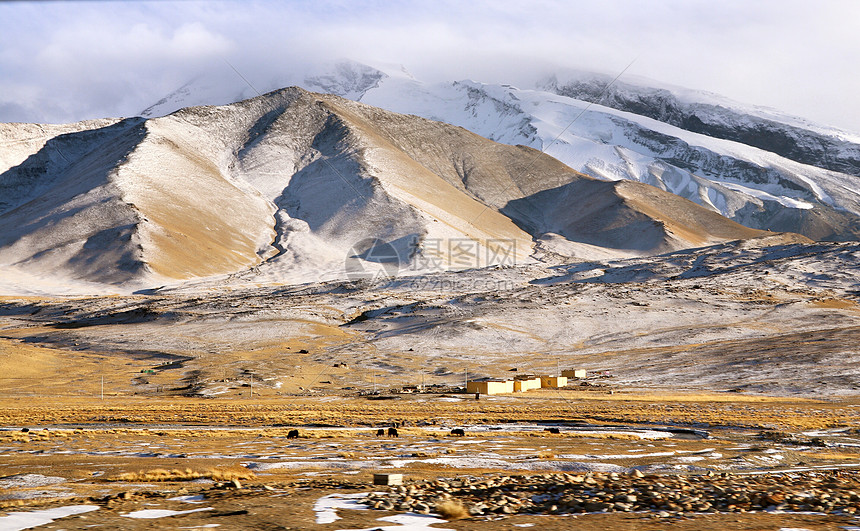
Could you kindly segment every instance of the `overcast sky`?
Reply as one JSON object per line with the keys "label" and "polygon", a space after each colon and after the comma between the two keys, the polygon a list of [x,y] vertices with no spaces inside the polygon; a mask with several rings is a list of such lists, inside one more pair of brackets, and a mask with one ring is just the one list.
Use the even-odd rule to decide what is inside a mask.
{"label": "overcast sky", "polygon": [[594,69],[615,75],[636,59],[625,75],[648,77],[666,83],[714,92],[747,103],[769,106],[828,125],[860,132],[860,1],[728,0],[472,1],[399,2],[317,1],[283,2],[169,2],[0,2],[0,121],[60,122],[106,116],[134,115],[205,70],[224,67],[225,58],[250,77],[279,74],[297,63],[345,58],[372,62],[401,63],[418,78],[427,81],[470,79],[486,82],[508,82],[527,89],[536,76],[563,67]]}

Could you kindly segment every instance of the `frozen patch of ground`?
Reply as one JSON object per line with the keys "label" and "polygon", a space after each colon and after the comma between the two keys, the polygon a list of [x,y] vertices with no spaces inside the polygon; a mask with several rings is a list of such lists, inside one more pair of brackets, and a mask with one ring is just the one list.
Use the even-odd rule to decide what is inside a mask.
{"label": "frozen patch of ground", "polygon": [[17,474],[0,478],[0,488],[4,489],[21,488],[33,488],[59,484],[66,482],[65,478],[54,476],[46,476],[39,474]]}
{"label": "frozen patch of ground", "polygon": [[430,527],[432,525],[446,523],[448,521],[433,516],[409,513],[407,514],[390,516],[379,518],[378,521],[391,522],[398,525],[386,526],[378,526],[357,530],[338,530],[341,531],[443,531],[456,531],[450,528]]}
{"label": "frozen patch of ground", "polygon": [[213,510],[212,506],[205,508],[201,508],[182,511],[159,509],[147,509],[120,515],[124,517],[136,519],[155,519],[193,513],[197,512]]}
{"label": "frozen patch of ground", "polygon": [[180,501],[186,503],[191,503],[193,504],[202,503],[205,498],[205,495],[182,495],[184,496],[179,496],[171,498],[168,498],[168,501]]}
{"label": "frozen patch of ground", "polygon": [[98,510],[99,506],[85,505],[78,505],[74,506],[60,507],[27,512],[11,512],[6,516],[0,517],[0,528],[4,531],[16,531],[46,525],[57,519]]}
{"label": "frozen patch of ground", "polygon": [[356,501],[365,497],[368,493],[359,493],[355,494],[334,494],[323,497],[316,501],[313,508],[316,514],[316,524],[330,524],[341,518],[337,514],[337,509],[343,509],[364,510],[369,507]]}

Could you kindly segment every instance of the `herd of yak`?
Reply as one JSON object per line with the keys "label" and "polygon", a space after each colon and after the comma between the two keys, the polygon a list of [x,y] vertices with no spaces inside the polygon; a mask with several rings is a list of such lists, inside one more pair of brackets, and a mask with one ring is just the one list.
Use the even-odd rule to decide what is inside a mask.
{"label": "herd of yak", "polygon": [[[376,436],[381,437],[387,436],[390,437],[399,437],[398,431],[396,427],[392,426],[387,428],[379,428],[376,433]],[[461,428],[453,428],[450,433],[451,436],[465,436],[465,431]],[[299,432],[296,428],[288,432],[287,437],[289,439],[299,438]],[[547,428],[544,430],[554,434],[561,433],[558,428]]]}

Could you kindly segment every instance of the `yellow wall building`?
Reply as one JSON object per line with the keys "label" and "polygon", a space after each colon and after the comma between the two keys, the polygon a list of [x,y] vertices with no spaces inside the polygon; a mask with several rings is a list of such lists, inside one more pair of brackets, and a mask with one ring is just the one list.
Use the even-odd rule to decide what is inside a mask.
{"label": "yellow wall building", "polygon": [[490,395],[495,394],[510,393],[514,392],[514,382],[511,380],[481,380],[477,381],[471,381],[467,382],[467,393],[478,393]]}
{"label": "yellow wall building", "polygon": [[554,388],[563,387],[567,385],[567,377],[563,376],[556,377],[550,376],[540,376],[541,383],[541,387],[550,388]]}
{"label": "yellow wall building", "polygon": [[531,389],[537,389],[541,388],[541,380],[538,376],[533,378],[515,379],[513,385],[514,392],[525,392]]}

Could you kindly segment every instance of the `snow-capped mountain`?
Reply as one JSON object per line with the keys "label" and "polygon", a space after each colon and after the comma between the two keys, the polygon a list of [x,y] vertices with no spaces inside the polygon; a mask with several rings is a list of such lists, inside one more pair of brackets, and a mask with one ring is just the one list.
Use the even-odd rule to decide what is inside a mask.
{"label": "snow-capped mountain", "polygon": [[854,175],[860,175],[860,135],[821,126],[800,118],[788,116],[772,109],[741,104],[713,94],[688,90],[678,87],[660,87],[656,84],[638,85],[622,81],[613,82],[609,76],[577,71],[551,75],[537,84],[538,88],[557,94],[587,101],[599,101],[602,105],[644,116],[693,132],[742,143],[769,151],[798,162]]}
{"label": "snow-capped mountain", "polygon": [[533,263],[536,258],[644,256],[741,239],[763,239],[776,243],[808,240],[793,234],[774,235],[742,226],[681,197],[638,182],[595,180],[532,148],[497,143],[459,127],[415,116],[400,114],[343,98],[287,88],[229,105],[186,108],[164,117],[98,121],[44,129],[28,124],[4,124],[4,137],[19,147],[0,175],[0,277],[27,275],[133,288],[221,275],[243,274],[258,282],[307,282],[395,272],[405,274]]}
{"label": "snow-capped mountain", "polygon": [[285,87],[296,86],[320,93],[333,94],[352,100],[360,100],[367,91],[377,87],[380,81],[389,76],[381,70],[362,64],[350,61],[308,64],[264,80],[250,80],[228,63],[229,70],[201,74],[141,112],[140,117],[157,117],[166,115],[186,107],[204,105],[222,105],[237,102]]}
{"label": "snow-capped mountain", "polygon": [[[535,80],[533,89],[468,81],[424,84],[400,67],[376,68],[353,62],[343,62],[330,65],[320,65],[263,82],[255,81],[257,89],[268,90],[291,84],[315,91],[331,93],[390,110],[459,125],[489,139],[513,145],[522,144],[541,150],[583,173],[602,180],[635,180],[672,192],[752,228],[798,232],[816,240],[860,240],[860,136],[821,126],[767,109],[736,103],[712,94],[622,80],[612,83],[610,77],[580,72],[569,72]],[[160,116],[190,104],[227,103],[255,94],[248,82],[237,75],[231,79],[194,81],[143,112],[144,116]]]}

